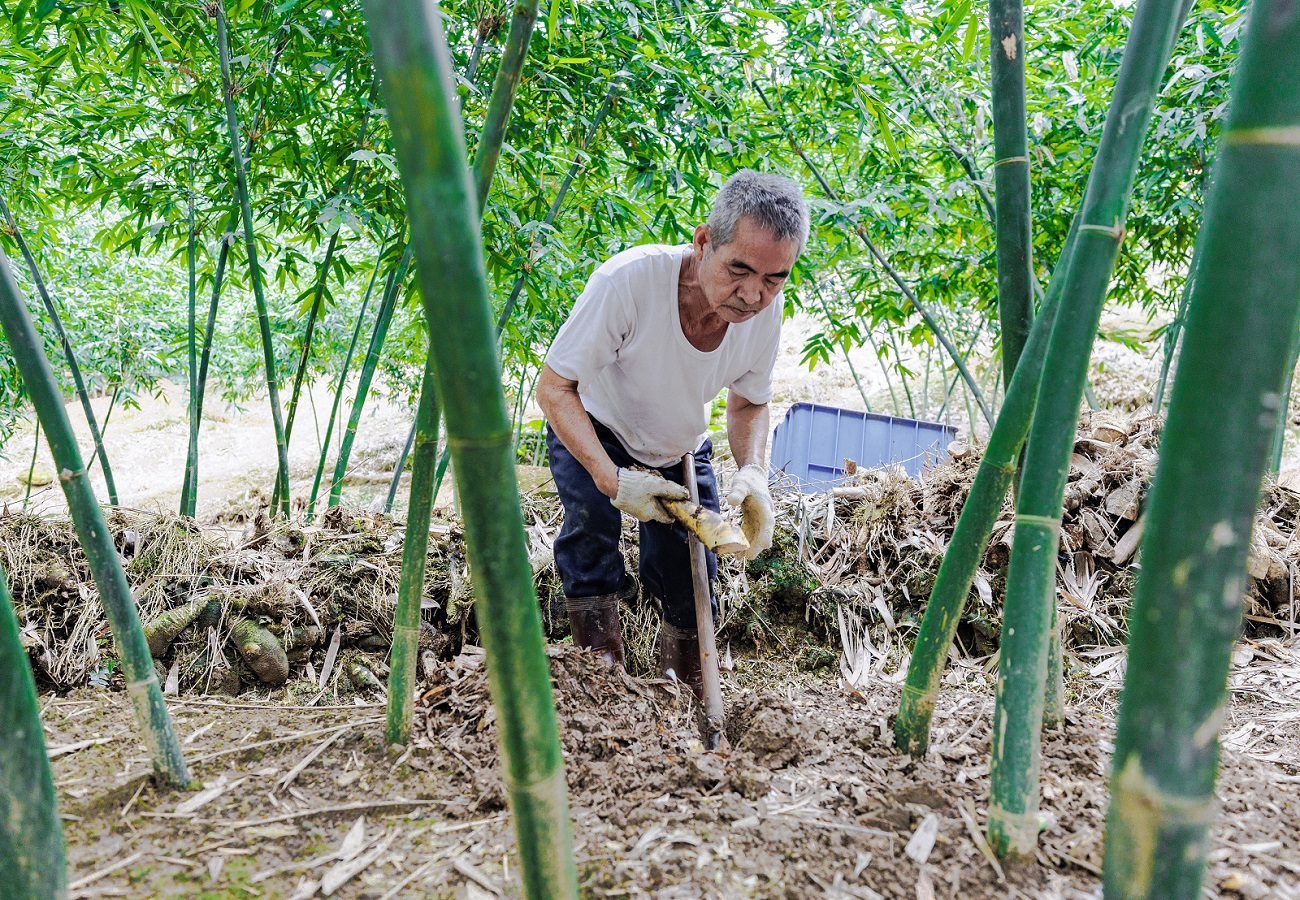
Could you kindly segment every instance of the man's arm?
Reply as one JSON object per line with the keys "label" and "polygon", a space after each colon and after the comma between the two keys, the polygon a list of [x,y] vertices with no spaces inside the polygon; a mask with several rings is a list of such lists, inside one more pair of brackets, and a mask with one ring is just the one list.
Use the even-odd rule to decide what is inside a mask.
{"label": "man's arm", "polygon": [[726,415],[729,444],[732,456],[739,468],[752,464],[766,468],[766,447],[770,420],[768,403],[755,404],[729,388],[726,403]]}
{"label": "man's arm", "polygon": [[618,471],[599,439],[578,393],[578,383],[560,376],[548,365],[544,365],[536,389],[537,400],[549,424],[565,447],[584,467],[591,475],[598,489],[613,500],[619,492]]}

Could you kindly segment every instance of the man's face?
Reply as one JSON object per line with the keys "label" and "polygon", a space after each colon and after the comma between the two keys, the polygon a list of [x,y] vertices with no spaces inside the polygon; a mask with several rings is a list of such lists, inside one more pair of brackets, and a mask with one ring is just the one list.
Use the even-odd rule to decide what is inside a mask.
{"label": "man's face", "polygon": [[742,217],[730,243],[719,247],[712,245],[708,225],[697,226],[694,236],[694,248],[700,260],[699,281],[710,308],[729,324],[738,324],[748,321],[769,306],[786,281],[798,256],[798,246],[796,240],[778,240],[767,230],[756,225],[747,217]]}

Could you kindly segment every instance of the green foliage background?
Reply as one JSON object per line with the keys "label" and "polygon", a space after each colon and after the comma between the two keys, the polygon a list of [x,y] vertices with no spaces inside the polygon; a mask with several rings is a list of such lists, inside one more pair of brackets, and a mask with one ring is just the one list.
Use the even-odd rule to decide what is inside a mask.
{"label": "green foliage background", "polygon": [[[552,0],[544,4],[482,229],[489,276],[500,305],[522,272],[527,286],[502,338],[512,391],[529,389],[543,353],[592,268],[613,251],[641,242],[686,240],[724,178],[740,166],[777,170],[800,179],[813,202],[815,234],[786,295],[787,312],[802,309],[822,324],[803,350],[810,365],[871,339],[893,365],[898,345],[934,341],[854,233],[863,228],[926,304],[938,310],[959,347],[997,330],[992,230],[982,198],[957,158],[967,154],[985,188],[992,188],[985,8],[968,0],[915,3],[757,2],[748,8],[709,0],[602,4]],[[189,204],[195,205],[201,252],[199,304],[203,309],[234,197],[212,20],[205,2],[0,0],[0,190],[38,256],[90,379],[101,389],[154,390],[162,377],[185,382],[185,243]],[[302,324],[329,235],[343,233],[326,286],[326,312],[309,363],[311,377],[335,377],[376,253],[405,219],[387,126],[381,114],[359,147],[360,115],[377,97],[361,13],[355,2],[227,0],[241,124],[257,121],[248,172],[283,384],[294,373]],[[1167,312],[1182,288],[1242,20],[1236,4],[1201,0],[1180,40],[1143,162],[1111,300]],[[1026,50],[1037,274],[1045,282],[1062,243],[1101,129],[1131,12],[1124,0],[1080,4],[1026,3]],[[445,2],[471,152],[505,35],[502,2]],[[258,389],[260,356],[242,244],[233,242],[214,350],[214,372],[227,399],[245,400]],[[386,347],[382,381],[400,395],[413,395],[424,350],[416,297],[408,290]],[[0,440],[22,406],[21,386],[5,347],[0,346]],[[552,226],[543,220],[573,160],[584,161]],[[828,197],[793,150],[797,145],[823,174],[837,197]],[[590,148],[582,141],[607,96],[611,107]],[[341,190],[350,160],[360,166],[351,192]],[[24,277],[10,234],[0,240]]]}

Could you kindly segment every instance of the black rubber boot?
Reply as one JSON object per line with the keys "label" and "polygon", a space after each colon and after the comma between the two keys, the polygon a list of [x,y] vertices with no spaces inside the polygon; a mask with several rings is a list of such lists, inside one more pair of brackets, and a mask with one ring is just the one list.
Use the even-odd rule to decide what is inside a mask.
{"label": "black rubber boot", "polygon": [[566,598],[567,609],[574,645],[591,650],[599,655],[602,661],[611,668],[624,662],[624,646],[620,630],[618,609],[619,594],[608,594],[594,597],[578,598]]}
{"label": "black rubber boot", "polygon": [[690,687],[698,699],[703,703],[703,682],[698,633],[696,629],[678,628],[665,621],[662,625],[660,640],[660,668],[665,677],[673,677]]}

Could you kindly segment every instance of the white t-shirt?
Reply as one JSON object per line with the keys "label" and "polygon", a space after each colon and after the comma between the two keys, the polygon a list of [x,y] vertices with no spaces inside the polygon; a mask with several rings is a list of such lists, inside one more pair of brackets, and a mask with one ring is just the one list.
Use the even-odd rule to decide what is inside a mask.
{"label": "white t-shirt", "polygon": [[548,351],[546,362],[560,377],[577,382],[579,395],[587,412],[614,431],[630,455],[651,466],[662,467],[678,462],[685,453],[697,450],[707,435],[709,420],[708,404],[727,386],[752,403],[767,403],[773,395],[772,373],[779,345],[782,308],[780,295],[763,311],[747,322],[729,325],[720,347],[707,353],[692,346],[682,330],[678,308],[678,286],[681,263],[690,246],[645,245],[615,255],[595,271]]}

